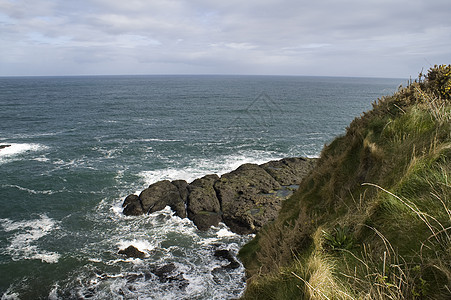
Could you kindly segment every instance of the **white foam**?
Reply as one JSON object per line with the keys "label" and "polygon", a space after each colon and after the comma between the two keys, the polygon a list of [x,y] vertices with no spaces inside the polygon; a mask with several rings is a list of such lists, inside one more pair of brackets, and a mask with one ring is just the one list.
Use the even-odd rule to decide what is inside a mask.
{"label": "white foam", "polygon": [[206,158],[192,161],[188,166],[180,168],[170,168],[155,170],[143,171],[138,174],[141,176],[146,184],[151,184],[161,180],[173,180],[182,179],[190,182],[208,174],[216,174],[221,175],[234,170],[243,164],[248,163],[261,164],[273,160],[280,159],[283,157],[278,157],[275,153],[263,151],[249,151],[245,152],[239,152],[235,155],[231,155],[221,156],[214,159]]}
{"label": "white foam", "polygon": [[[227,264],[227,261],[221,260],[213,255],[216,244],[226,247],[234,254],[238,252],[239,246],[248,240],[248,237],[234,234],[223,224],[206,231],[199,231],[187,217],[183,219],[176,216],[169,206],[160,211],[151,214],[134,217],[117,217],[115,209],[110,209],[112,204],[118,207],[119,199],[113,200],[106,198],[99,203],[94,214],[90,215],[93,222],[110,223],[108,227],[102,226],[100,231],[93,226],[94,234],[99,237],[90,244],[86,244],[83,251],[90,262],[87,267],[97,268],[99,264],[115,267],[121,271],[99,275],[87,275],[85,269],[81,268],[74,274],[78,278],[72,277],[66,280],[75,284],[60,284],[57,294],[61,296],[65,290],[76,290],[80,296],[86,291],[95,299],[136,298],[145,299],[228,299],[237,297],[236,292],[245,288],[242,279],[244,272],[244,267],[217,273],[213,271]],[[181,274],[187,285],[184,289],[180,289],[177,282],[161,282],[158,277],[149,274],[149,267],[160,267],[172,263],[176,266],[174,274]],[[127,248],[132,245],[146,254],[146,259],[126,258],[117,255],[118,250]],[[103,255],[106,249],[110,252],[111,256]],[[127,278],[134,273],[137,277]],[[88,291],[95,291],[94,295]]]}
{"label": "white foam", "polygon": [[1,187],[10,187],[19,189],[19,190],[28,192],[30,194],[41,194],[50,195],[58,192],[60,191],[46,190],[41,190],[43,191],[38,190],[30,189],[16,185],[4,185]]}
{"label": "white foam", "polygon": [[222,228],[216,232],[216,235],[220,238],[227,237],[231,237],[236,236],[236,233],[234,233],[227,228]]}
{"label": "white foam", "polygon": [[215,236],[207,238],[200,239],[197,244],[204,245],[209,245],[214,244],[222,240],[225,240],[229,238],[233,238],[240,237],[239,235],[231,231],[230,230],[224,223],[220,223],[218,227],[211,227],[209,231],[215,235]]}
{"label": "white foam", "polygon": [[11,292],[9,289],[2,295],[1,300],[20,300],[20,298],[18,293],[11,293]]}
{"label": "white foam", "polygon": [[171,139],[161,139],[155,138],[152,138],[148,139],[141,139],[136,141],[145,142],[180,142],[183,140]]}
{"label": "white foam", "polygon": [[40,260],[47,263],[56,263],[60,259],[60,254],[53,252],[40,249],[35,244],[38,240],[58,228],[57,222],[45,215],[41,215],[39,219],[20,221],[12,221],[8,219],[0,219],[1,226],[5,232],[14,232],[10,237],[6,238],[10,244],[5,249],[7,254],[9,254],[13,260],[32,259]]}
{"label": "white foam", "polygon": [[82,167],[86,169],[96,170],[96,167],[92,166],[92,161],[90,162],[88,158],[85,155],[81,157],[76,159],[67,160],[67,161],[60,159],[56,159],[52,161],[52,162],[57,170],[60,169],[67,169],[75,167]]}
{"label": "white foam", "polygon": [[10,145],[10,146],[0,149],[0,164],[6,163],[15,160],[17,160],[20,155],[28,152],[32,152],[41,151],[46,149],[49,147],[43,146],[45,145],[30,143],[31,144],[23,143],[3,143],[6,145]]}
{"label": "white foam", "polygon": [[53,252],[48,252],[46,253],[38,253],[32,256],[30,259],[33,259],[42,260],[40,261],[52,264],[50,263],[56,263],[58,262],[61,255],[57,253]]}
{"label": "white foam", "polygon": [[156,245],[152,244],[149,240],[139,239],[135,239],[131,240],[122,240],[117,243],[119,250],[121,250],[125,249],[130,246],[133,246],[138,249],[138,250],[147,254],[156,248]]}
{"label": "white foam", "polygon": [[55,284],[49,294],[48,299],[51,300],[57,300],[59,299],[58,294],[59,285],[57,284]]}
{"label": "white foam", "polygon": [[[116,217],[120,218],[124,218],[126,216],[121,212],[123,212],[123,208],[122,205],[124,201],[125,196],[124,198],[119,199],[113,203],[113,204],[110,208],[110,210],[114,213]],[[104,203],[100,203],[99,205],[103,204]]]}
{"label": "white foam", "polygon": [[50,161],[50,159],[44,156],[40,156],[42,157],[37,157],[33,159],[33,160],[41,162],[46,162]]}
{"label": "white foam", "polygon": [[183,179],[190,182],[197,178],[207,174],[206,172],[202,172],[201,170],[197,170],[192,168],[180,169],[170,168],[165,169],[149,171],[143,171],[139,173],[139,176],[143,178],[145,182],[149,184],[154,183],[161,180],[172,180]]}

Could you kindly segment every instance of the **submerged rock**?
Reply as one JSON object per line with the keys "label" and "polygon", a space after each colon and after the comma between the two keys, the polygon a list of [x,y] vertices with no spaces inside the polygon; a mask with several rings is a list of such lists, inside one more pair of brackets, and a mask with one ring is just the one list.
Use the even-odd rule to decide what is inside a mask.
{"label": "submerged rock", "polygon": [[230,262],[229,263],[229,264],[221,268],[228,269],[234,269],[239,268],[240,265],[233,255],[230,250],[224,249],[218,249],[214,251],[214,256],[218,258],[224,259]]}
{"label": "submerged rock", "polygon": [[138,196],[132,194],[126,198],[123,204],[125,215],[140,215],[161,210],[169,205],[178,217],[191,219],[200,230],[206,230],[212,226],[216,226],[223,221],[233,232],[241,234],[255,233],[264,225],[276,218],[283,201],[291,196],[298,187],[303,178],[307,175],[314,166],[316,159],[300,158],[287,158],[276,161],[271,161],[261,165],[251,164],[244,164],[237,169],[220,177],[214,174],[205,176],[195,180],[190,184],[183,180],[177,180],[173,181],[165,180],[157,182],[151,185]]}
{"label": "submerged rock", "polygon": [[183,273],[178,271],[177,268],[174,263],[169,263],[171,264],[164,265],[155,269],[154,268],[151,272],[159,278],[160,282],[165,283],[170,283],[175,284],[181,289],[185,288],[189,283],[185,278],[184,279]]}
{"label": "submerged rock", "polygon": [[139,250],[135,247],[131,245],[125,249],[121,250],[119,250],[118,254],[124,255],[128,257],[139,258],[141,259],[145,257],[145,253]]}
{"label": "submerged rock", "polygon": [[174,263],[169,263],[171,264],[164,265],[153,270],[152,271],[153,275],[154,274],[161,279],[164,280],[168,275],[176,270],[176,267]]}

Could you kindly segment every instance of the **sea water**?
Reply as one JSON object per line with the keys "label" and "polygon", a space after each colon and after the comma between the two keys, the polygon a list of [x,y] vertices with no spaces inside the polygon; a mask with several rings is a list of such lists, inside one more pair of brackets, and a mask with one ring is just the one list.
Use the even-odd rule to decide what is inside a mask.
{"label": "sea water", "polygon": [[[240,247],[252,237],[233,234],[224,224],[201,233],[189,220],[175,217],[169,208],[146,216],[130,217],[122,215],[122,201],[129,194],[138,193],[150,184],[163,179],[183,179],[189,182],[206,174],[223,174],[245,163],[259,163],[291,156],[317,157],[323,146],[344,132],[351,120],[369,109],[377,98],[393,93],[404,79],[274,76],[95,76],[91,77],[0,77],[0,145],[9,145],[0,150],[0,295],[5,299],[228,299],[238,298],[245,288],[244,268],[231,269],[220,268],[228,263],[214,256],[215,249],[226,249],[236,256]],[[128,258],[119,255],[118,251],[131,245],[145,253],[145,259]],[[164,280],[155,275],[155,269],[170,264],[174,267],[173,280]]]}

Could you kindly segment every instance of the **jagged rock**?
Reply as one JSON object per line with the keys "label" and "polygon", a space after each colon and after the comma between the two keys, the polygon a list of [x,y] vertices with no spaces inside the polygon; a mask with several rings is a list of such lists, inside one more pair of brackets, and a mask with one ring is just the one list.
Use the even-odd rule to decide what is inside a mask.
{"label": "jagged rock", "polygon": [[308,174],[313,167],[315,163],[315,159],[307,158],[286,158],[276,161],[272,161],[262,164],[261,167],[283,186],[299,185],[304,177]]}
{"label": "jagged rock", "polygon": [[11,146],[12,145],[0,145],[0,149],[3,149]]}
{"label": "jagged rock", "polygon": [[316,160],[305,158],[286,158],[281,160],[269,162],[261,165],[251,164],[244,164],[237,169],[220,177],[216,175],[208,175],[195,180],[190,184],[183,180],[176,180],[171,182],[167,180],[160,181],[151,185],[138,196],[132,194],[126,198],[123,205],[125,215],[139,215],[145,213],[150,213],[160,210],[169,205],[176,215],[183,218],[188,216],[200,230],[206,230],[212,226],[217,226],[220,220],[227,224],[233,232],[242,234],[255,233],[265,224],[272,221],[276,218],[283,200],[291,196],[307,173],[313,168]]}
{"label": "jagged rock", "polygon": [[221,201],[222,205],[223,219],[226,225],[228,225],[232,231],[242,234],[251,233],[255,232],[265,224],[270,221],[274,220],[281,205],[281,198],[272,192],[281,188],[280,184],[262,168],[255,164],[244,164],[234,171],[223,175],[215,184],[215,188]]}
{"label": "jagged rock", "polygon": [[142,258],[141,259],[145,257],[145,253],[140,251],[135,247],[131,245],[125,249],[119,251],[118,254],[125,255],[128,257],[138,258]]}
{"label": "jagged rock", "polygon": [[221,207],[214,188],[215,182],[219,179],[218,175],[215,174],[211,175],[207,175],[201,178],[194,180],[188,187],[189,194],[187,204],[188,216],[200,230],[206,230],[211,226],[217,226],[221,220]]}
{"label": "jagged rock", "polygon": [[124,207],[123,214],[127,215],[128,216],[134,216],[141,215],[144,213],[139,197],[136,195],[130,195],[125,198],[123,205],[121,206]]}

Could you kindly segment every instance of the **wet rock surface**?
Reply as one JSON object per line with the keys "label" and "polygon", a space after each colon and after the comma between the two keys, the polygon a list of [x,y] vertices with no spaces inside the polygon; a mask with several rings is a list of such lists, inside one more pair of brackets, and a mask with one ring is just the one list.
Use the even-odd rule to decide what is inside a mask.
{"label": "wet rock surface", "polygon": [[122,206],[124,207],[123,214],[127,215],[128,216],[133,216],[142,215],[144,212],[139,197],[136,195],[130,195],[126,197]]}
{"label": "wet rock surface", "polygon": [[233,232],[241,234],[256,233],[264,224],[275,220],[284,200],[290,197],[298,187],[304,177],[313,169],[316,159],[299,157],[267,162],[261,165],[253,164],[245,164],[233,171],[220,176],[213,174],[198,178],[189,184],[183,180],[177,180],[173,181],[165,180],[154,183],[138,195],[130,195],[125,198],[123,205],[125,215],[139,215],[162,210],[165,206],[170,206],[177,216],[183,218],[188,217],[201,230],[206,230],[212,226],[216,226],[223,221]]}
{"label": "wet rock surface", "polygon": [[189,282],[184,278],[183,273],[178,271],[176,266],[173,262],[168,264],[164,265],[154,269],[151,272],[159,278],[160,282],[165,283],[170,283],[175,284],[181,289],[185,288],[189,283]]}
{"label": "wet rock surface", "polygon": [[224,249],[218,249],[214,251],[214,256],[220,259],[228,260],[229,264],[222,267],[224,269],[235,269],[240,267],[240,266],[239,262],[235,259],[234,255],[232,254],[230,250]]}

